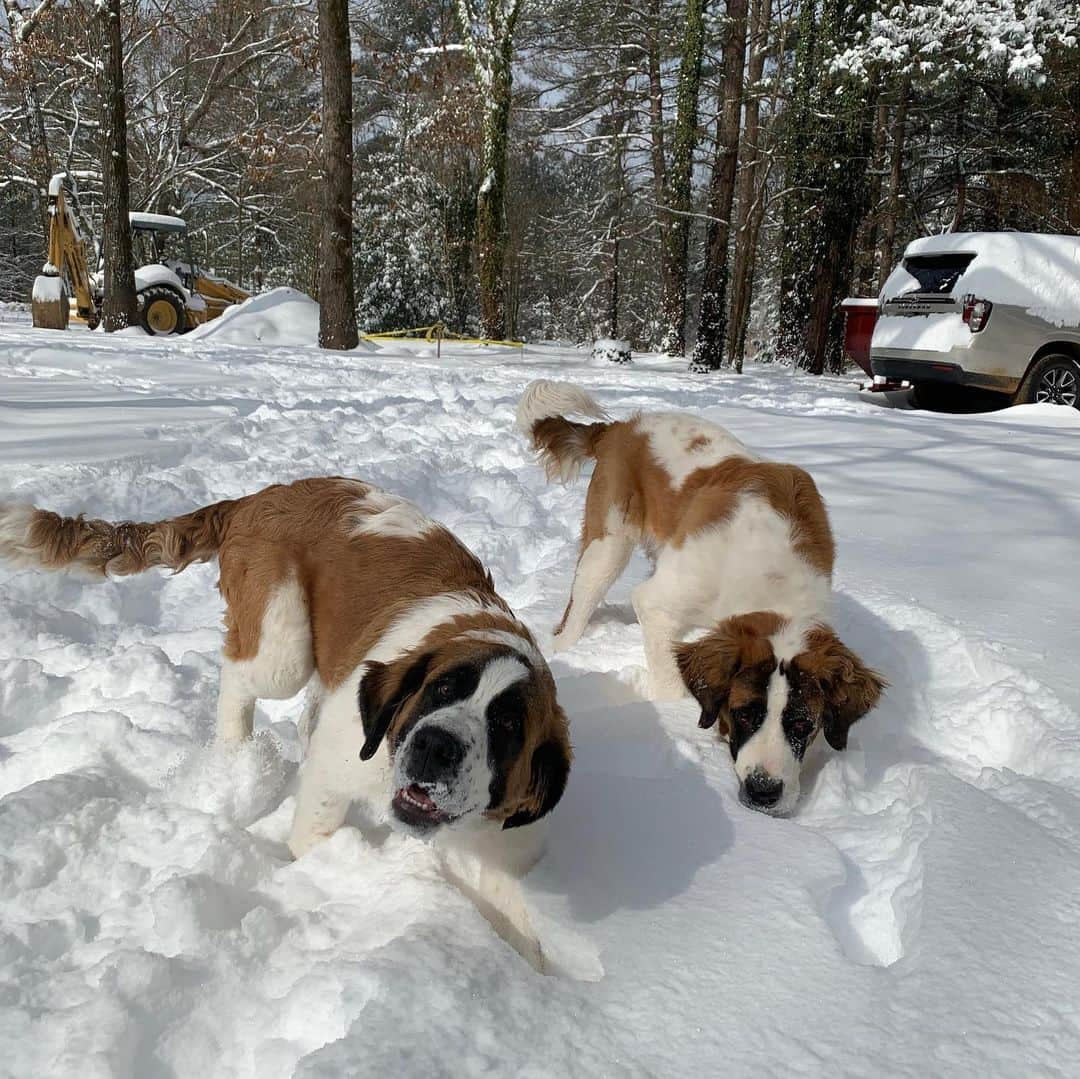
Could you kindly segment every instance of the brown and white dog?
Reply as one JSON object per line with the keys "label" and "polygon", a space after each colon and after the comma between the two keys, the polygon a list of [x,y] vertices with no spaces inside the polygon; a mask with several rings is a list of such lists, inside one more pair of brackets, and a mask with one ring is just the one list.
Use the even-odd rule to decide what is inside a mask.
{"label": "brown and white dog", "polygon": [[[632,592],[632,600],[642,631],[653,697],[662,700],[679,699],[688,689],[701,706],[701,727],[717,725],[729,742],[744,804],[778,816],[792,811],[799,797],[802,759],[820,729],[831,747],[844,749],[850,725],[875,706],[886,683],[839,640],[827,623],[835,549],[825,508],[811,476],[795,466],[762,460],[721,427],[687,414],[657,412],[613,423],[585,391],[573,385],[540,380],[528,385],[517,408],[518,427],[531,439],[551,477],[573,478],[588,458],[597,461],[587,494],[580,553],[570,599],[555,635],[556,650],[572,648],[639,543],[654,559],[654,574]],[[564,418],[574,412],[600,421],[583,425]],[[680,643],[696,629],[708,632],[691,642]]]}
{"label": "brown and white dog", "polygon": [[352,801],[365,801],[401,829],[468,846],[513,873],[523,872],[539,852],[542,831],[531,827],[557,804],[566,784],[571,757],[566,718],[558,704],[552,677],[529,632],[495,591],[490,576],[474,555],[446,530],[401,498],[354,479],[324,478],[298,481],[157,523],[114,523],[61,516],[28,506],[0,504],[0,556],[49,569],[72,567],[103,575],[128,575],[158,566],[180,571],[192,563],[218,558],[226,628],[218,708],[218,740],[233,745],[251,737],[257,699],[286,699],[310,685],[300,736],[307,744],[289,845],[296,857],[339,828]]}

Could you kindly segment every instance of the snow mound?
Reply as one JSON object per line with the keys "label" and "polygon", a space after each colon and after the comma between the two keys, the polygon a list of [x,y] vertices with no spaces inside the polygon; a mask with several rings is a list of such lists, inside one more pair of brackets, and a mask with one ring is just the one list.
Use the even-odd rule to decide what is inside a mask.
{"label": "snow mound", "polygon": [[979,421],[1005,423],[1028,424],[1042,426],[1065,428],[1080,428],[1080,409],[1064,407],[1048,403],[1033,403],[1013,406],[996,412],[974,414],[968,418]]}
{"label": "snow mound", "polygon": [[309,296],[292,288],[280,287],[252,297],[240,304],[228,309],[218,318],[196,328],[188,335],[188,339],[212,339],[215,344],[318,345],[319,305]]}

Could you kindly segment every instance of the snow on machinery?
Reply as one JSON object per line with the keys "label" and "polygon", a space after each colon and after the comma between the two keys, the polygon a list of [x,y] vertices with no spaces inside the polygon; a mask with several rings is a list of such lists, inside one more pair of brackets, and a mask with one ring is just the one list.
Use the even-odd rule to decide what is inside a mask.
{"label": "snow on machinery", "polygon": [[[129,213],[140,321],[146,332],[157,335],[181,333],[221,315],[226,309],[249,298],[249,294],[230,282],[198,270],[193,258],[187,226],[184,219],[166,214]],[[47,261],[33,285],[32,304],[33,325],[40,328],[66,329],[72,315],[94,328],[99,323],[102,300],[101,275],[88,273],[88,248],[69,203],[71,197],[64,172],[53,176],[49,186],[49,228]]]}

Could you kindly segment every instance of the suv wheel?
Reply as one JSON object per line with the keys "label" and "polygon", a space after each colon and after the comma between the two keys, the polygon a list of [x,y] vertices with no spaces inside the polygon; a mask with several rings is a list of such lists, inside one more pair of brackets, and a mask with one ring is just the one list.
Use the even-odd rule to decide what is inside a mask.
{"label": "suv wheel", "polygon": [[1080,407],[1080,364],[1066,355],[1053,354],[1042,357],[1032,366],[1016,395],[1016,403],[1050,403],[1073,407]]}

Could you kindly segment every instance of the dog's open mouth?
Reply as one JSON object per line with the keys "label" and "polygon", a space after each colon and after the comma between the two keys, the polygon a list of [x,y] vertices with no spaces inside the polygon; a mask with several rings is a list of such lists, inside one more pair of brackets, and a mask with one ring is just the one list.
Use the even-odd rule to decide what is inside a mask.
{"label": "dog's open mouth", "polygon": [[407,787],[397,790],[394,796],[392,805],[395,816],[404,823],[419,829],[429,828],[448,822],[451,818],[442,811],[428,793],[420,786],[414,783]]}

